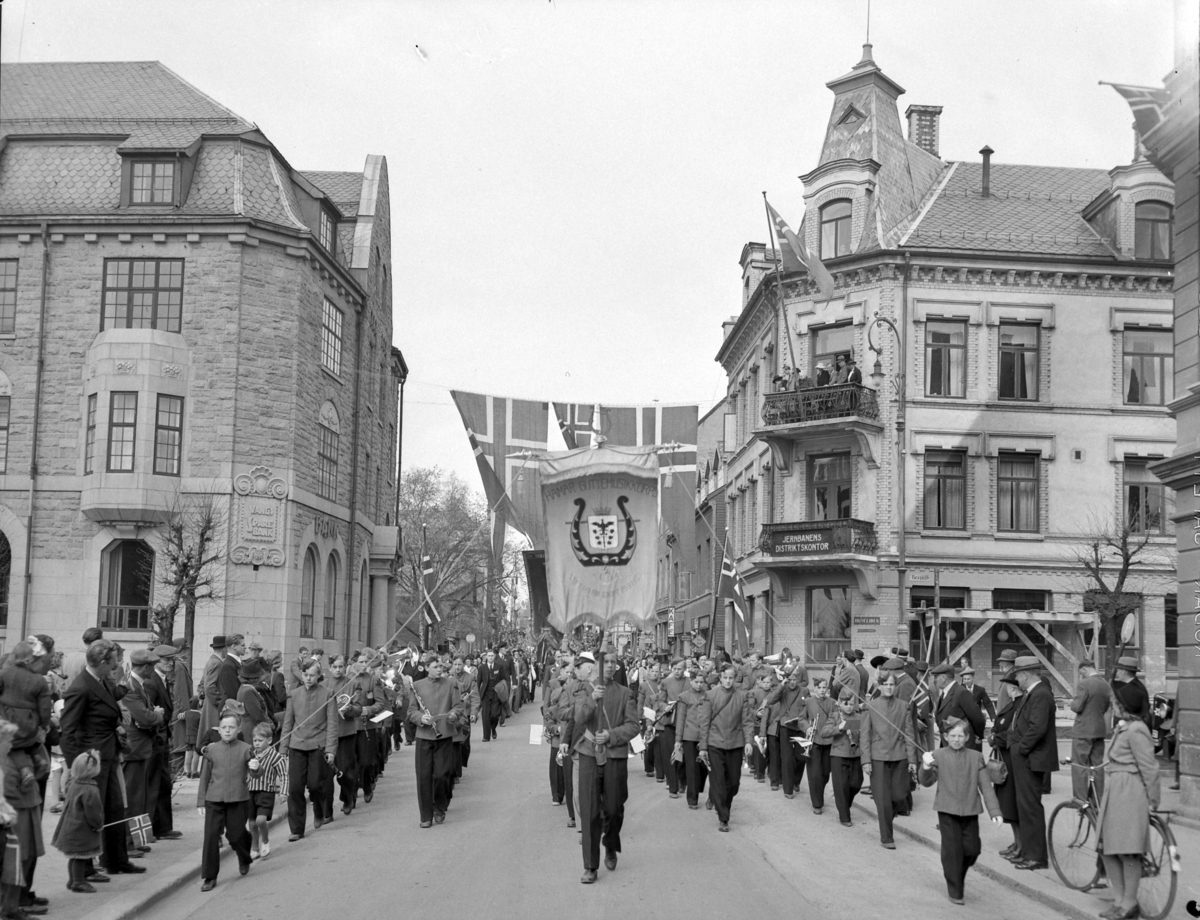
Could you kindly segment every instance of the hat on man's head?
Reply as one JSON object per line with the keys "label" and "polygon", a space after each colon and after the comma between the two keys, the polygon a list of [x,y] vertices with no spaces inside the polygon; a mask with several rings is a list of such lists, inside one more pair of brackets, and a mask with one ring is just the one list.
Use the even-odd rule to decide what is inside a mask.
{"label": "hat on man's head", "polygon": [[932,668],[931,674],[936,676],[941,675],[948,675],[953,677],[955,673],[953,666],[947,662],[943,662]]}
{"label": "hat on man's head", "polygon": [[597,664],[597,661],[594,655],[591,651],[583,651],[576,656],[576,664],[585,663]]}
{"label": "hat on man's head", "polygon": [[154,652],[147,649],[136,649],[131,653],[130,662],[132,666],[140,666],[156,664],[161,659]]}
{"label": "hat on man's head", "polygon": [[880,666],[882,670],[896,671],[897,670],[903,670],[904,666],[904,662],[898,657],[891,657]]}
{"label": "hat on man's head", "polygon": [[915,663],[915,667],[918,673],[923,674],[930,670],[930,665],[926,661],[918,659]]}
{"label": "hat on man's head", "polygon": [[863,651],[860,649],[854,649],[853,654],[856,660],[863,660],[865,656]]}
{"label": "hat on man's head", "polygon": [[179,653],[179,649],[173,646],[164,644],[158,646],[153,649],[154,653],[161,659],[176,657]]}
{"label": "hat on man's head", "polygon": [[888,659],[888,655],[876,655],[871,658],[869,663],[872,668],[879,669]]}
{"label": "hat on man's head", "polygon": [[214,649],[224,649],[227,645],[226,636],[222,635],[218,635],[213,637],[210,647]]}
{"label": "hat on man's head", "polygon": [[966,675],[968,674],[973,675],[977,672],[974,668],[968,665],[961,670],[960,675]]}
{"label": "hat on man's head", "polygon": [[246,682],[251,682],[259,680],[264,676],[264,670],[260,659],[256,657],[249,659],[242,664],[239,674],[240,679]]}
{"label": "hat on man's head", "polygon": [[897,648],[896,654],[899,658],[903,659],[907,659],[909,656],[909,651],[904,648]]}
{"label": "hat on man's head", "polygon": [[1136,658],[1132,656],[1122,656],[1117,659],[1116,667],[1134,672],[1138,671],[1138,662]]}
{"label": "hat on man's head", "polygon": [[1011,672],[999,678],[1001,683],[1009,684],[1015,686],[1019,685],[1014,674]]}
{"label": "hat on man's head", "polygon": [[250,640],[247,646],[248,650],[255,650],[262,651],[263,647],[260,641],[256,638]]}
{"label": "hat on man's head", "polygon": [[1015,674],[1019,672],[1039,670],[1043,667],[1042,663],[1034,656],[1018,656],[1015,660],[1011,673]]}
{"label": "hat on man's head", "polygon": [[1078,667],[1081,669],[1085,668],[1096,669],[1096,663],[1091,659],[1085,659],[1079,662]]}
{"label": "hat on man's head", "polygon": [[1016,651],[1012,649],[1004,649],[1000,655],[999,660],[1003,662],[1014,662],[1018,656]]}

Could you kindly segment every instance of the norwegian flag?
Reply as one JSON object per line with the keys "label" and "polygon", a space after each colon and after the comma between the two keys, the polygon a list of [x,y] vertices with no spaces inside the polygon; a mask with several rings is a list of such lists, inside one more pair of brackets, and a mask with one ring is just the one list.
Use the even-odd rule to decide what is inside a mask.
{"label": "norwegian flag", "polygon": [[129,819],[130,831],[134,845],[141,847],[149,846],[152,827],[148,814],[140,814]]}
{"label": "norwegian flag", "polygon": [[810,251],[804,241],[796,235],[779,214],[767,203],[767,211],[780,240],[780,248],[783,249],[783,240],[787,243],[791,251],[808,272],[810,278],[817,284],[822,297],[828,298],[833,297],[835,286],[833,277],[818,257]]}
{"label": "norwegian flag", "polygon": [[736,568],[727,551],[728,535],[723,553],[718,592],[718,597],[732,601],[734,605],[735,617],[735,633],[736,647],[740,649],[749,648],[749,635],[746,599],[741,586],[741,580]]}
{"label": "norwegian flag", "polygon": [[560,430],[567,448],[571,450],[592,445],[593,423],[596,416],[596,407],[588,404],[569,404],[555,402],[553,406]]}
{"label": "norwegian flag", "polygon": [[440,623],[441,619],[435,608],[433,601],[433,592],[436,587],[436,580],[433,562],[431,555],[425,554],[421,560],[422,583],[425,600],[423,614],[426,625],[433,627]]}
{"label": "norwegian flag", "polygon": [[1166,110],[1170,102],[1170,93],[1163,87],[1148,87],[1100,81],[1102,85],[1109,85],[1125,99],[1133,112],[1138,133],[1143,139],[1166,120]]}

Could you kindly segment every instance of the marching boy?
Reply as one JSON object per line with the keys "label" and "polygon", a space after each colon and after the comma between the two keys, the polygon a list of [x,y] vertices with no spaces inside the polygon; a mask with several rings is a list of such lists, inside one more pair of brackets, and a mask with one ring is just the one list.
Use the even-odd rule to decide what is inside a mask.
{"label": "marching boy", "polygon": [[237,737],[241,718],[231,713],[222,714],[218,728],[219,739],[206,747],[203,754],[197,800],[198,811],[205,820],[202,848],[201,891],[211,891],[215,886],[220,863],[219,841],[222,831],[238,858],[240,875],[247,874],[251,865],[250,840],[247,824],[250,814],[250,793],[248,787],[249,764],[254,754],[251,746]]}

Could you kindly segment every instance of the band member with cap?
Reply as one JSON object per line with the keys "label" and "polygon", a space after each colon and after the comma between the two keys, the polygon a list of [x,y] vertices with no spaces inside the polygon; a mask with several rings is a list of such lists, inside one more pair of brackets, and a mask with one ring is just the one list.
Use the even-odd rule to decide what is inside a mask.
{"label": "band member with cap", "polygon": [[[676,709],[676,722],[677,736],[675,746],[675,757],[684,763],[686,799],[691,810],[699,809],[699,795],[704,791],[708,773],[706,766],[699,758],[700,717],[702,705],[708,686],[705,673],[695,669],[691,675],[689,689],[680,696]],[[707,807],[712,809],[711,797],[707,802]]]}
{"label": "band member with cap", "polygon": [[584,871],[581,882],[589,885],[596,882],[601,842],[604,847],[606,869],[615,871],[621,847],[620,837],[628,791],[628,765],[629,741],[639,732],[636,705],[629,689],[609,680],[616,669],[617,657],[615,650],[607,649],[604,654],[605,681],[599,680],[598,665],[592,652],[583,652],[576,659],[576,683],[572,685],[570,699],[563,708],[559,749],[564,757],[573,756],[578,772],[579,813]]}
{"label": "band member with cap", "polygon": [[161,773],[157,768],[157,762],[166,752],[166,727],[169,716],[153,688],[154,668],[159,659],[154,653],[146,649],[135,649],[130,656],[131,672],[127,681],[128,692],[121,702],[131,717],[125,731],[129,749],[123,756],[123,775],[127,800],[127,813],[131,816],[150,814],[155,810],[160,794]]}
{"label": "band member with cap", "polygon": [[897,658],[892,658],[882,666],[879,678],[880,697],[869,703],[862,716],[860,744],[863,774],[870,782],[878,819],[882,847],[894,850],[893,814],[903,810],[906,797],[910,794],[910,777],[916,774],[916,750],[909,705],[897,697],[898,674],[902,673],[903,663]]}
{"label": "band member with cap", "polygon": [[452,778],[454,766],[453,736],[458,724],[464,717],[462,700],[455,682],[446,677],[441,659],[433,658],[428,662],[428,677],[414,683],[410,696],[408,720],[416,725],[415,765],[421,828],[429,828],[434,823],[443,824],[452,794]]}
{"label": "band member with cap", "polygon": [[861,736],[859,712],[859,702],[851,691],[843,687],[837,704],[838,712],[825,722],[818,735],[822,742],[830,745],[830,771],[835,803],[841,824],[847,827],[852,826],[850,809],[855,797],[861,790],[863,783],[863,775],[859,742]]}
{"label": "band member with cap", "polygon": [[[1087,802],[1088,767],[1098,767],[1103,763],[1105,740],[1110,734],[1109,714],[1112,708],[1112,692],[1109,685],[1098,672],[1093,661],[1085,660],[1078,665],[1080,681],[1069,707],[1076,714],[1071,733],[1072,743],[1072,789],[1074,798],[1083,804]],[[1094,775],[1098,800],[1103,794],[1103,771],[1096,769],[1090,772]]]}
{"label": "band member with cap", "polygon": [[937,707],[935,717],[941,740],[941,746],[945,746],[947,732],[952,725],[962,722],[968,726],[968,745],[982,751],[982,738],[986,723],[985,716],[976,704],[972,695],[957,681],[953,665],[943,662],[932,669],[931,673],[938,691]]}
{"label": "band member with cap", "polygon": [[743,758],[750,755],[753,747],[754,709],[746,690],[735,686],[736,672],[732,664],[722,668],[719,685],[708,692],[701,706],[699,749],[701,758],[710,772],[710,797],[717,812],[720,832],[728,832],[732,801],[738,792]]}
{"label": "band member with cap", "polygon": [[1042,676],[1042,665],[1035,656],[1021,656],[1016,659],[1012,672],[1024,694],[1015,713],[1009,736],[1009,747],[1012,754],[1012,768],[1021,832],[1021,848],[1023,860],[1014,864],[1020,869],[1035,870],[1048,868],[1045,818],[1042,795],[1050,789],[1050,774],[1058,770],[1058,755],[1055,725],[1055,703],[1052,691]]}
{"label": "band member with cap", "polygon": [[662,759],[670,799],[678,798],[681,782],[686,782],[681,750],[676,751],[676,710],[680,696],[690,688],[690,681],[685,677],[686,663],[683,658],[677,658],[672,661],[669,674],[663,679],[660,686],[662,693],[656,706],[659,748],[656,756]]}
{"label": "band member with cap", "polygon": [[773,721],[770,730],[774,732],[775,746],[778,752],[779,771],[785,798],[793,799],[803,776],[806,762],[795,739],[805,737],[805,728],[807,689],[801,679],[802,668],[797,665],[787,670],[783,681],[771,691],[766,702],[771,709]]}
{"label": "band member with cap", "polygon": [[813,682],[813,689],[805,704],[805,714],[800,724],[801,731],[812,740],[808,755],[808,783],[813,814],[822,814],[824,805],[824,792],[831,770],[831,743],[822,737],[821,731],[836,711],[836,706],[828,695],[828,683],[825,677],[816,677]]}
{"label": "band member with cap", "polygon": [[[751,768],[757,782],[766,783],[769,763],[767,731],[770,720],[770,712],[765,702],[773,687],[772,677],[765,668],[759,671],[756,686],[747,691],[747,699],[754,717],[751,752]],[[773,773],[771,777],[772,790],[777,790],[780,785],[780,777]]]}

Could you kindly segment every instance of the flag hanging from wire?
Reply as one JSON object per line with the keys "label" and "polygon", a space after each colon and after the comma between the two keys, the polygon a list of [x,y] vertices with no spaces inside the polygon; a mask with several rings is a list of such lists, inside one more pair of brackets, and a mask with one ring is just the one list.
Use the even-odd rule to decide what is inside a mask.
{"label": "flag hanging from wire", "polygon": [[596,406],[589,404],[569,404],[555,402],[553,406],[560,430],[567,448],[571,450],[592,445],[593,423],[596,414]]}
{"label": "flag hanging from wire", "polygon": [[442,621],[437,612],[433,602],[433,593],[436,586],[436,578],[432,557],[428,554],[424,554],[421,560],[421,572],[424,600],[423,614],[425,624],[432,628]]}
{"label": "flag hanging from wire", "polygon": [[731,601],[734,605],[735,647],[742,650],[749,648],[749,629],[746,600],[736,568],[728,553],[728,535],[725,542],[718,591],[718,597]]}
{"label": "flag hanging from wire", "polygon": [[783,219],[768,202],[767,209],[780,241],[780,249],[784,249],[783,243],[786,242],[791,251],[804,267],[820,291],[822,297],[827,299],[833,296],[835,287],[834,279],[822,262],[792,230]]}

